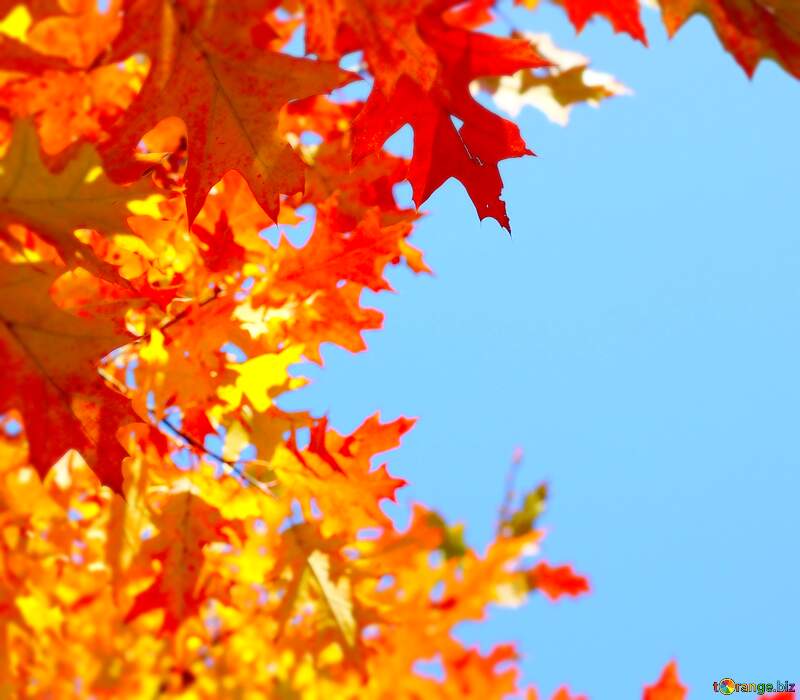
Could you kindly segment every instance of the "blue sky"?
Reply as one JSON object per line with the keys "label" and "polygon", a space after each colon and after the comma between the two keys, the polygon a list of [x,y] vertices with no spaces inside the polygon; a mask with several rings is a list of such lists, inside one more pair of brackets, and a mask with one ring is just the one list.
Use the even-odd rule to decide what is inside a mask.
{"label": "blue sky", "polygon": [[494,611],[487,623],[462,629],[462,636],[484,645],[515,640],[524,655],[524,677],[548,694],[563,682],[597,700],[640,697],[642,685],[653,682],[666,662],[675,657],[692,698],[714,697],[710,684],[728,675],[741,682],[800,681],[797,535],[800,482],[800,326],[799,84],[770,63],[761,65],[752,83],[719,45],[707,21],[696,18],[670,43],[655,12],[645,10],[650,50],[594,21],[578,38],[559,11],[548,7],[519,22],[526,29],[551,32],[560,46],[580,51],[635,90],[635,95],[607,102],[598,110],[578,107],[565,130],[527,109],[519,119],[524,135],[539,156],[503,164],[513,239],[491,222],[480,224],[461,186],[452,180],[423,207],[430,213],[414,236],[436,273],[434,278],[392,273],[397,294],[374,297],[387,316],[384,331],[368,334],[369,351],[356,356],[330,347],[312,385],[292,401],[328,414],[334,427],[348,431],[377,409],[386,417],[419,416],[419,424],[389,460],[392,471],[411,481],[394,513],[416,500],[440,509],[449,519],[467,522],[470,541],[481,546],[491,537],[510,455],[516,445],[525,450],[522,486],[548,480],[551,490],[544,555],[552,563],[570,562],[590,577],[594,591],[588,597],[556,603],[537,598],[519,611]]}

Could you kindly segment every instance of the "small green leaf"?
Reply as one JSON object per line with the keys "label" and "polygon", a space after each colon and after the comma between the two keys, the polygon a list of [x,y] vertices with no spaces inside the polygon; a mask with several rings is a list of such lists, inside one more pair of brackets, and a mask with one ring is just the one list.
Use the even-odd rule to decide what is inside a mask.
{"label": "small green leaf", "polygon": [[547,495],[547,485],[543,483],[526,494],[521,507],[502,523],[501,531],[508,536],[518,537],[530,533],[534,528],[538,519],[545,510]]}
{"label": "small green leaf", "polygon": [[442,534],[442,541],[439,547],[446,559],[458,558],[463,556],[467,553],[468,548],[464,540],[464,524],[448,525],[441,515],[435,512],[428,513],[428,522],[431,526],[440,530]]}

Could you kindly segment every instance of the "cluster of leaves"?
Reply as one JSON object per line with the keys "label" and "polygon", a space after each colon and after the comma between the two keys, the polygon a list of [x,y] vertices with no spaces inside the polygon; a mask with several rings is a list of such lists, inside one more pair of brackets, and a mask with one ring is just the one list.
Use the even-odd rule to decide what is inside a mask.
{"label": "cluster of leaves", "polygon": [[[293,366],[322,360],[321,345],[333,343],[354,352],[364,350],[363,332],[381,327],[381,313],[361,305],[362,292],[391,289],[384,272],[394,264],[427,273],[422,256],[408,241],[420,213],[397,200],[394,186],[409,179],[417,206],[451,176],[461,181],[479,213],[509,227],[497,163],[529,152],[515,125],[478,103],[479,91],[489,90],[502,108],[513,94],[562,123],[570,104],[597,101],[624,90],[609,77],[590,73],[583,58],[556,50],[547,37],[498,36],[477,30],[493,21],[493,5],[485,0],[242,0],[228,3],[199,0],[0,0],[0,359],[5,373],[0,389],[0,697],[497,698],[536,691],[518,687],[515,650],[503,645],[483,654],[452,636],[454,625],[483,617],[491,604],[518,605],[536,591],[553,599],[589,590],[584,577],[536,559],[544,488],[502,508],[496,539],[480,554],[436,513],[417,504],[406,528],[398,528],[381,507],[404,484],[374,458],[396,446],[413,421],[370,416],[351,435],[340,435],[321,417],[280,408],[280,397],[305,384]],[[798,75],[798,11],[777,0],[663,0],[665,22],[674,30],[693,12],[707,12],[724,42],[749,71],[766,55]],[[615,28],[645,42],[637,0],[559,0],[578,29],[595,13],[607,17]],[[681,700],[685,693],[671,664],[645,698]],[[407,123],[415,130],[413,154],[409,160],[387,152],[383,143]],[[341,69],[342,58],[357,51],[363,61],[361,74]],[[418,670],[422,660],[437,660],[441,672],[432,677]],[[367,98],[357,99],[347,86],[371,80]],[[293,231],[309,234],[303,246],[292,244]],[[295,53],[304,27],[305,57]]]}

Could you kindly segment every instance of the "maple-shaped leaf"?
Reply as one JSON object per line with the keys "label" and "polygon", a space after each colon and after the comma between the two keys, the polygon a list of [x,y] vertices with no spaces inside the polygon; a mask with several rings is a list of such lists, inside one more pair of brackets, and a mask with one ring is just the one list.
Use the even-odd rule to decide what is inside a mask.
{"label": "maple-shaped leaf", "polygon": [[421,215],[412,208],[398,206],[393,190],[394,186],[406,179],[407,163],[405,159],[380,149],[369,154],[354,164],[350,163],[352,144],[351,124],[364,104],[357,102],[341,104],[324,97],[318,97],[290,104],[286,112],[285,129],[296,137],[306,131],[319,134],[323,143],[301,147],[303,156],[309,164],[303,201],[319,205],[332,197],[336,198],[332,216],[328,215],[328,223],[342,231],[347,231],[357,226],[370,209],[378,207],[382,224],[396,223],[402,220],[413,222]]}
{"label": "maple-shaped leaf", "polygon": [[384,277],[384,270],[388,263],[398,260],[402,253],[401,245],[411,232],[411,222],[402,222],[382,228],[378,210],[374,208],[366,211],[363,218],[352,231],[337,231],[333,220],[338,211],[335,200],[318,207],[318,217],[312,238],[302,249],[294,249],[286,241],[279,251],[282,255],[275,263],[275,278],[272,282],[287,290],[296,285],[312,293],[334,287],[342,280],[356,283],[376,292],[391,289]]}
{"label": "maple-shaped leaf", "polygon": [[229,223],[226,210],[222,210],[215,224],[213,232],[196,223],[192,226],[191,232],[198,238],[202,245],[200,252],[208,269],[213,272],[217,272],[228,269],[235,269],[243,263],[245,251],[235,240],[232,228]]}
{"label": "maple-shaped leaf", "polygon": [[[582,31],[589,20],[596,15],[602,16],[609,21],[616,32],[623,32],[647,45],[646,33],[640,18],[640,0],[551,0],[556,4],[561,5],[565,10],[570,20],[578,32]],[[537,9],[541,0],[515,0],[515,4],[521,5],[531,10]]]}
{"label": "maple-shaped leaf", "polygon": [[280,448],[271,461],[279,481],[302,503],[309,504],[313,498],[327,519],[322,526],[323,531],[334,528],[337,522],[345,521],[351,524],[362,523],[364,527],[383,523],[386,517],[379,506],[383,499],[394,500],[397,489],[405,485],[406,481],[392,476],[383,464],[373,470],[370,463],[376,454],[394,449],[400,444],[400,438],[415,424],[412,419],[400,418],[388,423],[382,423],[376,414],[365,420],[351,435],[343,436],[328,427],[326,418],[311,421],[309,426],[310,440],[306,449],[298,449],[294,436],[287,444],[288,449]]}
{"label": "maple-shaped leaf", "polygon": [[484,78],[473,84],[473,89],[484,89],[490,92],[493,100],[499,108],[513,117],[517,117],[524,106],[531,106],[543,112],[549,120],[563,126],[567,126],[572,106],[584,102],[596,108],[602,100],[619,95],[630,94],[630,90],[616,80],[613,76],[589,69],[587,58],[577,53],[557,48],[548,34],[526,34],[541,55],[551,62],[550,67],[531,71],[521,71],[512,76],[505,76],[501,78]]}
{"label": "maple-shaped leaf", "polygon": [[[501,196],[502,182],[497,166],[501,160],[530,154],[516,126],[481,106],[470,96],[469,83],[477,77],[506,74],[546,64],[525,40],[501,38],[471,31],[449,23],[446,13],[456,0],[398,0],[388,3],[377,0],[307,0],[309,35],[308,50],[326,55],[361,49],[376,81],[365,105],[353,124],[353,155],[355,162],[378,150],[388,138],[407,123],[414,129],[414,148],[408,175],[418,207],[451,176],[463,183],[481,218],[492,217],[508,230],[509,222]],[[457,128],[453,119],[463,122]]]}
{"label": "maple-shaped leaf", "polygon": [[275,343],[281,337],[304,345],[304,354],[310,360],[321,363],[320,343],[333,342],[354,352],[365,349],[361,331],[380,327],[381,313],[360,307],[360,297],[364,286],[375,291],[390,289],[384,277],[385,267],[405,259],[412,268],[420,272],[428,270],[418,252],[405,240],[411,232],[410,220],[381,226],[381,212],[377,206],[362,211],[362,217],[353,230],[342,230],[343,219],[337,206],[340,197],[336,193],[318,206],[317,219],[312,236],[304,247],[296,248],[284,237],[267,259],[267,273],[255,286],[248,300],[236,309],[235,315],[257,342]]}
{"label": "maple-shaped leaf", "polygon": [[163,610],[162,630],[175,630],[182,621],[196,610],[201,600],[198,589],[203,561],[203,546],[223,536],[217,532],[223,521],[218,511],[199,497],[187,490],[180,490],[170,493],[154,519],[159,534],[145,543],[140,552],[142,561],[146,564],[152,561],[160,562],[155,580],[137,596],[125,619],[132,620],[141,615],[154,610]]}
{"label": "maple-shaped leaf", "polygon": [[92,228],[103,234],[130,233],[126,221],[135,214],[131,209],[132,204],[157,194],[158,190],[148,177],[128,186],[116,185],[105,176],[98,155],[90,144],[82,144],[59,171],[51,171],[43,160],[36,131],[29,120],[14,123],[12,140],[0,164],[0,225],[23,224],[55,246],[68,266],[81,266],[102,277],[114,279],[117,275],[112,266],[98,259],[90,247],[73,236],[77,228]]}
{"label": "maple-shaped leaf", "polygon": [[115,130],[105,154],[106,163],[118,173],[130,172],[130,159],[140,138],[166,117],[179,117],[185,124],[188,140],[188,161],[186,171],[186,204],[190,224],[202,207],[209,190],[229,171],[235,169],[244,177],[257,200],[274,221],[278,219],[279,195],[302,191],[304,183],[304,164],[278,131],[279,112],[289,101],[327,92],[352,80],[354,76],[339,69],[334,63],[298,58],[257,47],[243,17],[248,7],[265,9],[263,3],[206,3],[195,0],[128,0],[124,5],[124,24],[106,59],[109,63],[145,52],[151,59],[150,71],[137,98]]}
{"label": "maple-shaped leaf", "polygon": [[130,341],[130,337],[107,318],[79,318],[60,309],[51,299],[49,292],[59,270],[46,264],[20,264],[0,263],[0,362],[4,369],[4,379],[0,386],[0,413],[15,409],[21,412],[30,449],[31,462],[42,477],[70,447],[80,451],[102,482],[118,491],[122,488],[120,465],[126,454],[114,435],[122,424],[138,419],[130,407],[130,401],[106,384],[97,371],[97,363],[110,351]]}
{"label": "maple-shaped leaf", "polygon": [[671,661],[663,670],[659,679],[655,684],[645,687],[643,695],[643,700],[685,700],[687,693],[686,687],[679,680],[676,661]]}
{"label": "maple-shaped leaf", "polygon": [[722,44],[734,57],[748,75],[752,76],[761,59],[770,58],[776,61],[795,77],[800,78],[800,4],[792,0],[660,0],[663,22],[672,37],[693,14],[703,14],[709,18]]}
{"label": "maple-shaped leaf", "polygon": [[579,32],[583,29],[589,19],[596,15],[602,16],[609,21],[616,32],[623,32],[647,45],[646,33],[640,18],[640,0],[559,0],[564,6],[570,20]]}

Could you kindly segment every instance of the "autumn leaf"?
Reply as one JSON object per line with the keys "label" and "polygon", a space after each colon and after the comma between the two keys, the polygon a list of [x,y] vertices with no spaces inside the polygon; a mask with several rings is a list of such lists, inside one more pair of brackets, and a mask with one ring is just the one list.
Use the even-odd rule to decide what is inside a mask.
{"label": "autumn leaf", "polygon": [[541,590],[550,600],[555,600],[564,595],[576,596],[589,591],[589,584],[586,578],[575,573],[569,565],[553,567],[544,562],[539,562],[528,574],[528,584],[531,589]]}
{"label": "autumn leaf", "polygon": [[309,555],[307,562],[308,570],[313,578],[314,583],[333,621],[347,646],[352,647],[356,644],[356,623],[353,616],[352,603],[346,579],[341,579],[337,584],[331,579],[330,564],[329,558],[321,552],[315,551]]}
{"label": "autumn leaf", "polygon": [[448,525],[442,516],[435,512],[431,512],[428,516],[429,524],[440,531],[442,538],[440,548],[446,559],[449,559],[462,557],[467,553],[468,549],[464,539],[464,524],[452,525]]}
{"label": "autumn leaf", "polygon": [[675,661],[672,661],[664,668],[658,681],[653,685],[645,687],[643,696],[643,700],[685,700],[686,696],[686,687],[681,684],[678,675],[677,665]]}
{"label": "autumn leaf", "polygon": [[0,0],[0,17],[6,18],[6,22],[11,16],[18,15],[16,25],[23,27],[26,31],[31,22],[38,21],[42,19],[63,13],[63,9],[59,0],[29,0],[25,3],[21,3],[17,0]]}
{"label": "autumn leaf", "polygon": [[322,621],[322,629],[333,630],[335,639],[343,645],[349,656],[358,644],[358,625],[354,612],[351,582],[343,573],[343,563],[339,557],[334,567],[331,552],[325,552],[320,548],[331,548],[336,541],[326,541],[308,525],[299,525],[287,531],[286,559],[282,564],[288,564],[291,571],[291,580],[282,599],[278,614],[280,630],[279,634],[285,634],[292,617],[313,611],[316,619]]}
{"label": "autumn leaf", "polygon": [[0,266],[0,361],[4,367],[6,378],[0,386],[0,412],[16,409],[21,413],[29,443],[32,463],[42,477],[69,448],[79,450],[103,483],[119,491],[122,483],[120,464],[125,454],[115,435],[119,426],[138,418],[131,410],[129,400],[107,385],[97,371],[98,362],[113,349],[130,341],[131,337],[106,318],[80,318],[64,312],[53,303],[48,292],[57,275],[57,270],[46,264],[12,264],[3,262]]}
{"label": "autumn leaf", "polygon": [[[309,20],[309,50],[331,56],[361,49],[376,81],[363,110],[354,120],[353,157],[356,162],[379,149],[388,138],[407,123],[414,129],[414,150],[408,173],[417,207],[452,176],[464,185],[481,219],[491,217],[509,229],[505,206],[500,199],[502,183],[497,166],[501,160],[530,154],[516,126],[485,109],[470,96],[469,83],[479,76],[511,74],[521,69],[545,65],[526,41],[494,37],[454,26],[442,14],[454,2],[438,3],[428,0],[405,0],[385,6],[374,0],[310,0],[306,4]],[[462,121],[457,128],[452,118]]]}
{"label": "autumn leaf", "polygon": [[376,292],[392,289],[384,277],[384,267],[403,256],[402,242],[410,235],[412,228],[408,221],[382,227],[377,209],[366,210],[355,228],[345,232],[338,231],[331,220],[336,214],[338,201],[319,206],[317,225],[312,239],[299,254],[287,243],[281,248],[281,254],[276,261],[276,278],[283,288],[289,289],[296,284],[311,290],[332,289],[343,280],[354,283]]}
{"label": "autumn leaf", "polygon": [[[144,698],[428,699],[540,697],[521,681],[519,652],[507,643],[482,651],[462,642],[463,623],[484,620],[494,608],[582,594],[589,590],[588,578],[542,559],[546,484],[517,494],[511,472],[494,537],[478,550],[462,522],[400,497],[407,482],[391,454],[415,423],[409,418],[384,421],[377,412],[353,429],[341,430],[339,413],[299,390],[325,368],[326,343],[357,353],[366,349],[365,331],[380,329],[384,314],[366,305],[373,294],[392,290],[394,266],[429,273],[421,252],[411,242],[422,213],[400,194],[407,179],[417,206],[452,176],[463,183],[479,214],[508,227],[498,163],[530,153],[516,125],[485,109],[487,89],[498,107],[514,115],[527,104],[564,124],[572,107],[626,92],[611,76],[592,72],[586,57],[556,48],[545,35],[521,35],[494,0],[108,0],[0,0],[0,359],[4,372],[0,393],[0,697]],[[724,42],[750,72],[761,57],[773,57],[797,75],[795,10],[773,0],[663,0],[665,22],[674,31],[693,11],[709,14]],[[638,0],[557,0],[579,31],[596,15],[644,43]],[[645,693],[646,700],[685,700],[674,662]],[[411,157],[390,154],[386,140],[407,124],[414,131]],[[356,77],[338,65],[355,64],[364,84],[338,91]],[[553,700],[578,700],[562,685]],[[308,377],[298,376],[302,362],[317,362]]]}
{"label": "autumn leaf", "polygon": [[517,117],[524,106],[530,106],[539,110],[553,122],[562,126],[567,125],[572,107],[583,102],[597,108],[601,101],[614,96],[630,94],[630,90],[614,79],[611,75],[594,71],[588,67],[588,59],[578,53],[558,49],[548,35],[525,34],[527,38],[534,44],[538,52],[552,64],[548,67],[531,71],[521,71],[512,76],[482,79],[473,84],[473,89],[483,89],[490,92],[495,103],[499,108],[513,117]]}
{"label": "autumn leaf", "polygon": [[502,644],[494,647],[487,653],[482,653],[476,649],[469,649],[457,654],[446,655],[443,661],[445,672],[453,676],[452,689],[456,697],[499,698],[507,697],[516,691],[516,669],[512,664],[518,657],[512,645]]}
{"label": "autumn leaf", "polygon": [[107,127],[117,119],[135,95],[135,87],[138,80],[137,72],[129,69],[131,64],[98,67],[89,71],[48,70],[39,75],[17,75],[5,81],[0,81],[0,105],[16,119],[34,118],[43,153],[54,156],[67,149],[80,139],[94,143],[107,138]]}
{"label": "autumn leaf", "polygon": [[547,500],[548,489],[546,484],[540,484],[525,494],[519,508],[511,512],[501,513],[501,521],[499,525],[499,532],[506,536],[519,537],[531,532],[545,509]]}
{"label": "autumn leaf", "polygon": [[184,121],[188,138],[188,163],[186,173],[186,204],[190,223],[194,221],[210,189],[232,168],[242,173],[257,200],[274,221],[278,218],[279,195],[303,191],[304,164],[277,131],[280,110],[288,101],[330,91],[354,78],[331,63],[302,59],[254,47],[249,26],[241,26],[240,7],[218,2],[208,11],[195,1],[129,0],[124,4],[124,24],[106,59],[111,63],[141,52],[149,56],[152,64],[140,93],[113,134],[104,156],[107,167],[118,174],[130,172],[131,158],[138,141],[164,118],[176,116]]}
{"label": "autumn leaf", "polygon": [[274,454],[271,464],[280,483],[297,496],[303,505],[310,511],[312,499],[327,518],[322,527],[323,533],[331,532],[339,522],[348,522],[351,527],[367,526],[371,523],[385,523],[386,517],[379,507],[383,499],[394,500],[396,491],[405,484],[404,480],[392,476],[383,464],[374,470],[371,463],[374,455],[399,447],[401,437],[412,427],[414,421],[404,418],[382,424],[377,414],[367,419],[351,435],[343,436],[328,427],[327,419],[312,419],[307,427],[311,438],[305,450],[298,447],[294,438]]}
{"label": "autumn leaf", "polygon": [[587,696],[583,695],[574,695],[569,692],[568,688],[564,687],[560,687],[552,697],[552,700],[588,700]]}
{"label": "autumn leaf", "polygon": [[261,342],[272,344],[290,338],[304,346],[304,355],[311,360],[321,363],[320,346],[323,342],[333,342],[353,352],[365,349],[362,331],[380,327],[382,316],[376,310],[362,308],[360,301],[362,289],[385,290],[390,288],[385,279],[386,267],[404,260],[417,272],[429,271],[418,252],[406,241],[412,230],[409,220],[383,225],[379,206],[363,209],[361,218],[352,230],[343,229],[343,219],[337,206],[341,195],[337,193],[318,206],[317,221],[310,240],[302,248],[295,248],[287,238],[280,239],[277,249],[265,256],[263,262],[267,274],[255,282],[247,300],[236,309],[234,315],[253,339],[253,355]]}
{"label": "autumn leaf", "polygon": [[153,519],[153,523],[159,534],[147,541],[140,551],[140,556],[146,565],[153,566],[155,576],[153,582],[137,596],[127,615],[127,621],[154,610],[163,610],[162,630],[176,630],[182,620],[196,610],[202,599],[198,587],[201,583],[201,575],[204,561],[202,552],[205,545],[221,537],[217,532],[221,519],[215,509],[188,490],[177,490],[166,498]]}
{"label": "autumn leaf", "polygon": [[81,266],[112,281],[119,276],[112,265],[99,259],[87,244],[80,241],[74,234],[76,229],[90,228],[107,235],[130,232],[126,221],[138,211],[142,213],[147,209],[136,209],[136,204],[157,195],[159,189],[146,177],[129,186],[115,185],[104,174],[99,158],[93,147],[84,143],[73,153],[61,170],[52,171],[43,160],[35,130],[29,120],[14,123],[12,139],[0,164],[0,225],[23,224],[55,246],[68,266]]}
{"label": "autumn leaf", "polygon": [[[408,164],[406,159],[379,149],[371,152],[354,164],[350,160],[353,144],[351,125],[363,106],[361,102],[337,103],[327,98],[317,97],[309,100],[292,103],[286,111],[285,128],[289,137],[298,138],[305,132],[318,134],[323,140],[320,144],[301,145],[300,149],[304,159],[309,165],[303,202],[313,204],[325,213],[325,222],[333,231],[350,232],[375,211],[382,227],[406,221],[410,226],[421,217],[414,209],[399,205],[393,189],[406,179]],[[421,259],[421,255],[408,245],[400,244],[405,260],[415,272],[429,271]]]}
{"label": "autumn leaf", "polygon": [[616,32],[624,32],[646,45],[647,41],[645,31],[640,18],[640,0],[557,0],[564,5],[570,20],[580,33],[590,18],[596,15],[602,16],[609,21]]}
{"label": "autumn leaf", "polygon": [[[596,15],[602,16],[609,21],[616,32],[623,32],[647,45],[646,34],[640,18],[640,5],[639,0],[551,0],[556,4],[563,6],[577,31],[581,31],[590,19]],[[515,4],[521,5],[530,10],[535,10],[541,4],[541,0],[515,0]]]}
{"label": "autumn leaf", "polygon": [[105,50],[119,29],[119,0],[105,0],[103,4],[86,0],[63,0],[56,3],[59,11],[53,12],[49,6],[55,4],[45,0],[41,2],[34,0],[35,7],[32,14],[38,19],[29,30],[26,39],[31,45],[43,53],[64,58],[71,65],[79,69],[88,69],[94,65],[100,53]]}
{"label": "autumn leaf", "polygon": [[23,72],[34,74],[47,70],[55,70],[66,69],[70,67],[66,61],[57,57],[44,55],[32,49],[27,45],[11,37],[0,34],[0,70]]}
{"label": "autumn leaf", "polygon": [[23,5],[13,0],[4,0],[0,4],[0,70],[35,74],[50,69],[69,69],[69,64],[61,58],[40,53],[26,42],[27,33],[33,20],[60,13],[61,10],[56,0],[44,0]]}
{"label": "autumn leaf", "polygon": [[670,36],[674,35],[689,18],[696,14],[703,14],[710,20],[722,44],[733,56],[748,75],[752,76],[759,62],[765,58],[773,59],[794,76],[800,78],[800,5],[790,0],[659,0],[664,23]]}

